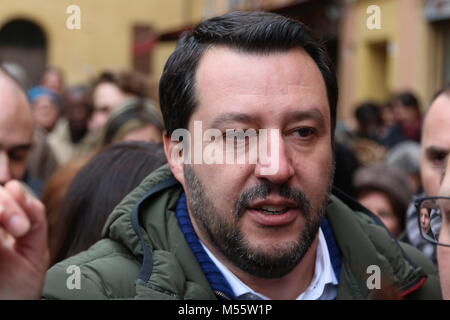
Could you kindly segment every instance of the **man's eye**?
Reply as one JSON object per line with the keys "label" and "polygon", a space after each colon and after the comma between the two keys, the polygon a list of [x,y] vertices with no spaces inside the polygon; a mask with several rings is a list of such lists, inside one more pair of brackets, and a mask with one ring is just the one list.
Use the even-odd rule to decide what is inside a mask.
{"label": "man's eye", "polygon": [[13,161],[21,161],[25,159],[25,155],[20,154],[16,154],[12,153],[14,154],[10,154],[9,159]]}
{"label": "man's eye", "polygon": [[307,139],[311,137],[316,134],[316,130],[314,128],[310,127],[302,127],[304,128],[300,128],[294,131],[294,134],[300,138],[305,139]]}
{"label": "man's eye", "polygon": [[27,158],[29,151],[28,149],[21,149],[19,150],[13,150],[8,152],[8,156],[11,161],[13,161],[18,162],[23,161]]}
{"label": "man's eye", "polygon": [[445,161],[447,157],[447,153],[443,152],[438,152],[440,153],[434,153],[431,155],[430,156],[430,160],[434,166],[441,166],[447,161]]}

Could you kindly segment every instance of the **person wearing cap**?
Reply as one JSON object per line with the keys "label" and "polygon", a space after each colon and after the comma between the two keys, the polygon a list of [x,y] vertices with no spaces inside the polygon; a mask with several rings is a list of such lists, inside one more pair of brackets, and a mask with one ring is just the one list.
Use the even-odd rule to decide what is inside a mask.
{"label": "person wearing cap", "polygon": [[33,109],[33,114],[37,125],[48,133],[52,132],[55,127],[61,113],[62,105],[61,101],[59,96],[49,89],[42,86],[37,86],[28,91],[28,96]]}
{"label": "person wearing cap", "polygon": [[378,216],[395,238],[399,237],[404,229],[405,221],[405,215],[408,204],[413,195],[413,191],[410,185],[407,174],[397,168],[391,167],[384,164],[378,164],[368,167],[361,168],[355,173],[354,180],[357,200],[368,209]]}

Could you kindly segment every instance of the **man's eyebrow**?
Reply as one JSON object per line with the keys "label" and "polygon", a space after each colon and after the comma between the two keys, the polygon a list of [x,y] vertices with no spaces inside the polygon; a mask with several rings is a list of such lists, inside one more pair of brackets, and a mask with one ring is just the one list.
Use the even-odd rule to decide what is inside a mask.
{"label": "man's eyebrow", "polygon": [[425,149],[427,154],[435,154],[442,153],[446,154],[449,153],[450,150],[448,149],[443,148],[436,146],[430,146]]}
{"label": "man's eyebrow", "polygon": [[287,121],[291,122],[295,121],[299,121],[308,120],[310,119],[318,122],[319,126],[324,127],[326,123],[324,115],[318,110],[318,109],[314,108],[309,110],[301,111],[294,111],[287,114],[286,117]]}
{"label": "man's eyebrow", "polygon": [[218,128],[219,126],[223,126],[227,124],[228,123],[249,123],[254,122],[256,121],[255,117],[252,116],[244,113],[235,112],[231,112],[229,113],[225,113],[218,116],[212,123],[211,128]]}
{"label": "man's eyebrow", "polygon": [[[236,112],[231,112],[219,115],[212,123],[211,128],[218,128],[216,127],[227,125],[227,123],[250,123],[258,121],[255,117],[248,114]],[[317,121],[320,127],[325,127],[325,118],[321,112],[317,108],[313,108],[308,110],[302,111],[297,111],[289,112],[285,117],[289,122],[296,121],[301,121],[311,119]]]}
{"label": "man's eyebrow", "polygon": [[28,150],[31,149],[32,145],[31,143],[24,143],[26,144],[22,144],[11,146],[13,147],[8,148],[8,152],[15,152],[24,150]]}

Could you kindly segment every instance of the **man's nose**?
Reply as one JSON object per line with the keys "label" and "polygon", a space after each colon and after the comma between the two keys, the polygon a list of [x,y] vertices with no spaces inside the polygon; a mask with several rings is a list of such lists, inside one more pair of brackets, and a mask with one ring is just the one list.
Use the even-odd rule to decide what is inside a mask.
{"label": "man's nose", "polygon": [[4,184],[12,179],[9,164],[9,160],[7,154],[4,152],[0,152],[0,184]]}
{"label": "man's nose", "polygon": [[268,137],[267,152],[264,156],[259,155],[258,162],[255,168],[255,175],[259,178],[265,179],[275,184],[281,184],[287,182],[294,174],[294,170],[290,156],[285,144],[279,133],[280,132],[271,132]]}

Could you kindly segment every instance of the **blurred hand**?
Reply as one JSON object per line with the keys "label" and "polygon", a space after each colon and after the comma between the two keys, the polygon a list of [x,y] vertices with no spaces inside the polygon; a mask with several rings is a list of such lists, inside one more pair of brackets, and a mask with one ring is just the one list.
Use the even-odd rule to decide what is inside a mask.
{"label": "blurred hand", "polygon": [[47,226],[45,216],[45,209],[42,203],[27,193],[18,181],[10,181],[4,187],[0,187],[0,299],[39,299],[42,293],[45,277],[49,262],[49,254],[47,242]]}

